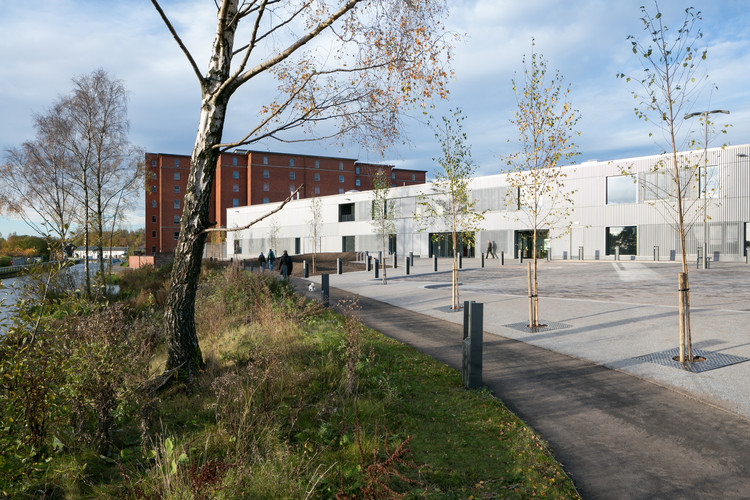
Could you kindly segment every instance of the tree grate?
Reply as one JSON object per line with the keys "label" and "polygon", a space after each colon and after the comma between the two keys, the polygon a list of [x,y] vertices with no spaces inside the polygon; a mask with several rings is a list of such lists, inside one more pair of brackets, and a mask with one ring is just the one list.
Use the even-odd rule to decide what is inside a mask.
{"label": "tree grate", "polygon": [[682,364],[672,358],[679,355],[679,348],[673,348],[673,349],[635,357],[637,360],[654,363],[664,366],[675,368],[694,373],[699,373],[736,364],[750,360],[750,358],[710,351],[706,351],[694,348],[692,351],[694,356],[700,356],[706,359],[702,361]]}
{"label": "tree grate", "polygon": [[544,326],[537,327],[532,330],[528,327],[528,322],[516,323],[511,324],[503,325],[504,327],[512,329],[526,333],[536,333],[569,328],[572,326],[564,323],[541,320],[541,322]]}

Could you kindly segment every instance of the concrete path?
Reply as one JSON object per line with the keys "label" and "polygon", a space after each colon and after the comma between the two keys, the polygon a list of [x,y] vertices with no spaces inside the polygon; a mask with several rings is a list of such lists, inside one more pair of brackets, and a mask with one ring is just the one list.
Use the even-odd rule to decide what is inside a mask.
{"label": "concrete path", "polygon": [[[696,373],[652,361],[651,356],[676,346],[676,317],[671,282],[676,282],[677,266],[666,263],[545,263],[540,270],[540,284],[550,298],[541,293],[541,315],[552,328],[532,334],[517,326],[526,320],[525,269],[514,262],[502,267],[490,261],[485,269],[475,267],[461,271],[462,299],[483,302],[485,322],[484,383],[509,407],[541,434],[567,469],[584,498],[750,498],[750,423],[749,362],[739,362]],[[461,362],[462,315],[450,311],[449,273],[431,273],[431,262],[417,262],[413,274],[405,277],[402,269],[389,269],[389,285],[383,286],[368,272],[331,276],[332,301],[359,294],[364,322],[390,336],[408,344],[459,370]],[[691,274],[695,345],[701,345],[714,361],[726,354],[732,362],[750,357],[748,330],[750,319],[750,267],[735,264]]]}

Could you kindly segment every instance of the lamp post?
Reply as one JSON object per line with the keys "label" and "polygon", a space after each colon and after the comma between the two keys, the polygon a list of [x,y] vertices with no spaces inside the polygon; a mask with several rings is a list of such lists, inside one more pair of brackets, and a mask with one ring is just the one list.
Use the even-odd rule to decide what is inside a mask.
{"label": "lamp post", "polygon": [[683,117],[686,119],[699,116],[704,120],[705,131],[704,140],[704,166],[702,178],[702,189],[700,189],[703,200],[703,209],[704,213],[703,222],[703,245],[701,269],[706,269],[708,256],[707,255],[708,246],[707,245],[707,190],[706,181],[708,161],[707,155],[708,135],[708,115],[721,113],[722,114],[730,114],[729,110],[710,110],[712,111],[695,112],[687,114]]}

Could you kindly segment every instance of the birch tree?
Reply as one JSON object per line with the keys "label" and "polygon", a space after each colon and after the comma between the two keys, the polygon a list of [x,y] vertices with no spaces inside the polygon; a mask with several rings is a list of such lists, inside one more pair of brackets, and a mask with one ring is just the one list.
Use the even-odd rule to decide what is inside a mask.
{"label": "birch tree", "polygon": [[513,202],[517,203],[516,219],[525,221],[532,231],[531,264],[529,291],[529,329],[540,327],[538,300],[538,249],[541,230],[557,229],[559,234],[565,234],[571,225],[570,214],[573,208],[572,199],[573,192],[565,187],[566,172],[559,167],[570,162],[578,154],[573,138],[579,134],[575,130],[579,115],[569,101],[571,87],[563,85],[563,80],[559,72],[548,73],[546,60],[534,50],[533,41],[531,58],[523,57],[523,81],[512,80],[517,102],[515,117],[510,121],[518,128],[520,152],[508,159],[508,163],[513,169],[508,175],[508,181],[512,189]]}
{"label": "birch tree", "polygon": [[652,124],[662,134],[666,153],[664,161],[659,162],[652,173],[667,179],[667,185],[664,189],[670,199],[671,215],[668,219],[673,225],[679,238],[682,272],[679,277],[678,295],[680,307],[679,318],[679,362],[691,362],[698,359],[692,355],[688,268],[686,244],[686,234],[690,224],[691,203],[689,193],[695,183],[698,164],[689,157],[677,155],[685,139],[682,130],[684,120],[701,89],[705,87],[707,76],[700,69],[700,63],[706,59],[707,51],[701,47],[702,33],[698,24],[701,19],[700,13],[691,7],[685,9],[683,18],[677,30],[670,29],[664,20],[658,5],[655,1],[653,12],[641,6],[644,35],[642,39],[632,35],[628,37],[633,51],[642,65],[642,76],[632,78],[622,73],[617,75],[630,83],[633,79],[639,88],[633,95],[636,100],[635,114],[639,118]]}
{"label": "birch tree", "polygon": [[386,258],[387,252],[387,244],[389,236],[395,232],[395,227],[396,207],[394,202],[388,198],[392,184],[392,181],[383,169],[377,169],[373,176],[373,197],[371,205],[371,223],[375,232],[379,237],[381,241],[381,252],[383,256],[382,271],[382,284],[387,284]]}
{"label": "birch tree", "polygon": [[322,203],[319,197],[314,197],[310,203],[310,218],[308,219],[308,223],[310,230],[310,234],[313,242],[312,263],[312,270],[314,274],[316,271],[316,255],[319,249],[321,230],[322,232]]}
{"label": "birch tree", "polygon": [[[191,378],[203,364],[195,328],[194,303],[208,221],[208,208],[218,155],[223,151],[265,139],[294,140],[287,133],[297,130],[309,132],[311,138],[348,138],[378,145],[388,144],[397,137],[401,128],[400,114],[405,109],[445,95],[447,43],[442,23],[446,8],[443,0],[343,0],[337,1],[217,0],[216,32],[204,72],[157,0],[151,1],[192,68],[201,90],[200,119],[192,156],[166,312],[168,357],[167,370],[180,368]],[[268,79],[263,76],[274,77],[278,83],[276,100],[257,103],[257,108],[245,113],[246,117],[258,116],[243,137],[223,142],[222,133],[230,98],[241,88],[256,84],[259,91],[268,88]]]}
{"label": "birch tree", "polygon": [[435,194],[430,195],[422,193],[417,201],[422,212],[418,218],[421,232],[435,226],[448,228],[452,238],[452,287],[451,308],[455,310],[460,309],[458,273],[458,253],[463,245],[475,246],[475,234],[484,218],[483,212],[478,211],[469,188],[469,182],[476,169],[471,157],[470,147],[463,129],[463,116],[459,109],[451,111],[451,115],[442,117],[441,123],[437,127],[435,136],[441,146],[441,156],[433,159],[437,164],[436,176],[432,183]]}

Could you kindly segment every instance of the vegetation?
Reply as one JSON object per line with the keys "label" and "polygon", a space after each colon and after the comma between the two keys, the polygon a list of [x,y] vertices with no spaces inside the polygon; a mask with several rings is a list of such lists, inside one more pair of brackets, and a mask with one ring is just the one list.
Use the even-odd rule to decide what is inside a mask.
{"label": "vegetation", "polygon": [[388,239],[395,231],[395,219],[401,215],[397,213],[397,207],[395,201],[388,199],[392,182],[391,178],[388,176],[384,169],[377,169],[373,176],[373,197],[371,205],[371,222],[374,232],[380,239],[383,261],[378,264],[382,266],[382,283],[387,285],[387,267],[386,263],[387,259],[388,249],[387,245]]}
{"label": "vegetation", "polygon": [[574,488],[539,438],[486,391],[472,392],[462,389],[458,373],[407,347],[366,328],[357,320],[357,302],[341,303],[342,315],[305,301],[272,274],[248,274],[235,267],[204,270],[197,297],[197,326],[207,368],[189,386],[172,371],[160,377],[166,357],[161,308],[167,271],[137,270],[120,275],[121,301],[107,306],[68,296],[49,300],[39,328],[30,328],[40,308],[23,306],[16,319],[3,324],[0,352],[0,497],[165,498],[365,498],[576,497]]}
{"label": "vegetation", "polygon": [[48,241],[44,238],[36,236],[10,234],[7,239],[0,237],[0,256],[15,257],[41,257],[46,260],[50,255],[50,246]]}

